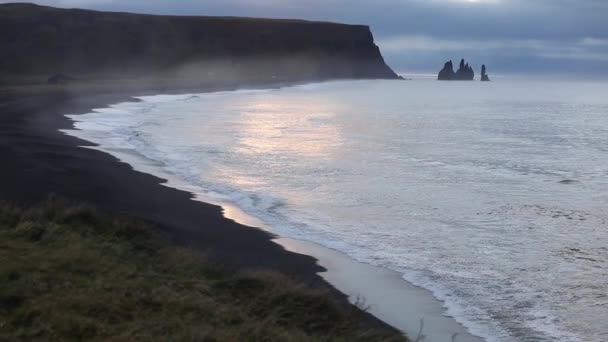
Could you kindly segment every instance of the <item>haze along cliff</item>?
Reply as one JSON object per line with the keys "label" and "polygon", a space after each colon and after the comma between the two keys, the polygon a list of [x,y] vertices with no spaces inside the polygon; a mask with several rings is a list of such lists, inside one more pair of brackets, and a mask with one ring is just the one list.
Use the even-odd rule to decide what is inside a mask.
{"label": "haze along cliff", "polygon": [[337,79],[397,78],[396,74],[387,66],[367,26],[304,21],[225,17],[162,16],[103,12],[75,9],[60,9],[29,4],[0,4],[0,73],[6,79],[28,75],[50,76],[59,73],[73,76],[124,77],[156,74],[226,81],[245,81],[276,80],[291,81]]}

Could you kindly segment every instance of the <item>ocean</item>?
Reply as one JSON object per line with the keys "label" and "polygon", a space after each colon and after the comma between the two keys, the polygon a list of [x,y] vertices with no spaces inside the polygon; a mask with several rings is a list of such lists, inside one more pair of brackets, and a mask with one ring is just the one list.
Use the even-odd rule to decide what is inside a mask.
{"label": "ocean", "polygon": [[489,82],[441,82],[417,77],[410,81],[339,81],[266,90],[246,90],[200,94],[147,96],[82,115],[71,115],[76,129],[68,133],[96,143],[107,153],[135,153],[146,158],[163,175],[168,175],[202,199],[233,205],[264,223],[278,235],[315,242],[342,252],[359,261],[397,271],[407,281],[427,289],[446,304],[447,311],[473,333],[490,341],[608,341],[608,102],[608,82],[504,79]]}

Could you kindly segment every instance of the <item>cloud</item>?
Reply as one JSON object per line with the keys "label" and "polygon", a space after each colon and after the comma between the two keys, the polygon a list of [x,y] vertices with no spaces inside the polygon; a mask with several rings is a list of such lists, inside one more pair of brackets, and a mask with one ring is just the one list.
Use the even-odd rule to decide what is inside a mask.
{"label": "cloud", "polygon": [[581,44],[585,46],[600,47],[608,47],[608,39],[587,38],[586,39],[585,37],[581,43]]}
{"label": "cloud", "polygon": [[522,72],[532,70],[541,70],[545,72],[552,68],[556,72],[567,72],[571,69],[587,71],[596,73],[603,69],[597,65],[608,65],[608,39],[603,39],[588,37],[580,39],[560,40],[514,39],[455,39],[417,35],[400,35],[379,39],[377,42],[389,62],[399,70],[416,70],[431,71],[446,60],[464,58],[473,62],[473,66],[483,63],[491,65],[500,72]]}
{"label": "cloud", "polygon": [[515,50],[519,55],[523,51],[529,54],[551,58],[608,60],[608,39],[585,38],[579,41],[570,42],[564,41],[536,40],[531,39],[523,40],[449,40],[424,36],[411,36],[406,35],[385,38],[378,41],[378,45],[387,53],[444,52],[448,53],[465,51],[472,52],[480,51],[489,52],[493,51],[503,54],[512,54]]}
{"label": "cloud", "polygon": [[404,53],[418,51],[440,51],[445,52],[469,50],[481,50],[486,51],[490,50],[513,49],[520,49],[541,50],[549,47],[553,43],[537,40],[470,40],[433,38],[425,36],[413,36],[405,35],[385,38],[378,41],[378,45],[382,47],[383,51],[390,52],[400,52]]}

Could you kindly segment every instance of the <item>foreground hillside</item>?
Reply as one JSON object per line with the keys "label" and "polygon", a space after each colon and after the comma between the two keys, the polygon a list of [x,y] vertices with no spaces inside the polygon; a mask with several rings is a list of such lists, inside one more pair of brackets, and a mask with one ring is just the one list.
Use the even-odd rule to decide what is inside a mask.
{"label": "foreground hillside", "polygon": [[270,79],[288,81],[313,80],[336,78],[397,78],[395,74],[385,63],[367,26],[302,21],[223,17],[161,16],[103,12],[75,9],[61,9],[28,4],[0,4],[0,82],[9,83],[27,76],[33,78],[63,73],[79,77],[122,77],[154,74],[227,81],[257,81]]}
{"label": "foreground hillside", "polygon": [[202,261],[201,256],[190,251],[171,246],[142,223],[120,220],[100,215],[93,210],[81,207],[64,207],[53,200],[43,206],[26,210],[4,205],[0,209],[0,340],[125,340],[288,341],[374,341],[379,340],[400,341],[405,339],[384,328],[371,327],[360,312],[337,303],[329,294],[301,286],[278,274],[268,272],[246,273],[225,270]]}

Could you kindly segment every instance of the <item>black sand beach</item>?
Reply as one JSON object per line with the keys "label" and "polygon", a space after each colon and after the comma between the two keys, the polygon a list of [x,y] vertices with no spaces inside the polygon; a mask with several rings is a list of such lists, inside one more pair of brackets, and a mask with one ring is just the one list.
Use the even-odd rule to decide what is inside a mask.
{"label": "black sand beach", "polygon": [[[59,130],[72,128],[72,123],[63,115],[83,113],[115,103],[133,100],[133,97],[161,93],[177,93],[215,91],[221,89],[208,87],[203,88],[177,87],[170,89],[146,88],[127,95],[121,90],[105,86],[102,93],[74,88],[42,86],[0,90],[0,156],[2,163],[0,170],[0,203],[28,206],[40,204],[52,196],[70,203],[89,205],[103,213],[143,220],[158,228],[162,236],[180,246],[202,252],[207,260],[226,269],[261,271],[270,270],[285,274],[296,281],[311,287],[329,290],[343,305],[350,306],[347,296],[334,288],[318,274],[324,270],[313,257],[287,251],[273,240],[277,237],[260,229],[242,225],[224,217],[221,207],[193,200],[190,193],[163,186],[163,179],[135,171],[130,166],[103,152],[88,147],[92,144],[64,134]],[[369,313],[363,313],[371,327],[394,329]],[[278,85],[261,85],[269,87]]]}
{"label": "black sand beach", "polygon": [[113,93],[103,95],[75,94],[66,89],[50,89],[36,94],[28,94],[22,91],[9,91],[0,96],[0,153],[2,160],[0,171],[0,200],[23,205],[32,205],[40,202],[52,195],[77,203],[87,203],[110,213],[139,218],[159,224],[170,239],[180,244],[203,251],[214,261],[229,267],[259,269],[274,269],[310,283],[320,283],[320,278],[315,274],[321,270],[311,258],[287,252],[271,241],[271,235],[258,229],[245,227],[223,217],[220,207],[192,201],[190,194],[160,185],[164,180],[133,171],[131,167],[102,152],[80,147],[92,144],[67,136],[58,130],[71,128],[71,122],[63,115],[69,113],[83,113],[95,108],[131,99],[128,95]]}
{"label": "black sand beach", "polygon": [[[278,82],[299,82],[335,79],[398,79],[397,75],[387,66],[368,26],[285,20],[234,18],[161,16],[51,8],[32,4],[4,4],[0,8],[4,31],[0,43],[6,53],[2,57],[0,80],[0,202],[26,207],[38,205],[51,196],[64,200],[69,204],[92,206],[103,214],[146,221],[158,229],[167,240],[203,253],[207,261],[228,270],[269,270],[286,274],[301,284],[331,290],[344,306],[350,305],[346,296],[337,291],[318,274],[323,270],[314,258],[287,251],[273,240],[275,236],[260,229],[245,226],[224,217],[221,207],[194,201],[190,193],[163,186],[164,180],[141,172],[105,153],[91,148],[91,143],[64,134],[61,130],[74,128],[65,114],[78,114],[145,95],[232,90],[242,87],[276,87]],[[370,327],[387,328],[387,324],[367,314]]]}
{"label": "black sand beach", "polygon": [[[371,327],[387,327],[392,324],[410,333],[416,333],[419,319],[424,317],[428,320],[430,333],[446,338],[455,332],[459,332],[459,341],[478,341],[452,319],[444,317],[443,306],[430,295],[403,282],[398,275],[368,266],[360,265],[348,258],[295,241],[276,241],[277,237],[261,229],[245,226],[223,216],[221,207],[194,200],[190,193],[163,186],[164,180],[132,169],[129,165],[104,152],[83,146],[95,147],[91,143],[67,135],[59,130],[74,128],[65,114],[87,113],[94,109],[125,101],[134,101],[133,97],[163,93],[188,93],[236,89],[230,85],[219,87],[203,87],[181,86],[119,89],[111,86],[75,85],[55,87],[39,86],[0,90],[0,156],[3,162],[0,171],[0,202],[27,206],[39,204],[52,195],[71,203],[91,205],[103,212],[124,217],[142,219],[159,228],[162,235],[179,246],[185,246],[203,253],[208,260],[227,269],[248,270],[271,270],[286,274],[298,282],[316,288],[327,289],[345,305],[349,305],[348,296],[369,296],[375,306],[365,316]],[[368,277],[375,285],[359,281],[358,277]],[[277,87],[281,84],[259,84],[258,87]],[[417,297],[426,298],[423,304],[417,302]],[[328,273],[319,274],[325,270],[321,265],[328,267]]]}

